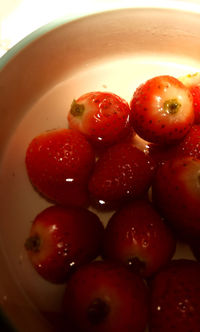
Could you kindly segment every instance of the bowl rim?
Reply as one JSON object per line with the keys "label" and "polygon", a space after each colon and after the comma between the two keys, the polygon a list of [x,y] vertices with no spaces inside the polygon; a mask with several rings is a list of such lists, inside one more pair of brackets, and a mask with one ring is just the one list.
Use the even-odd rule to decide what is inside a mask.
{"label": "bowl rim", "polygon": [[27,46],[33,42],[47,33],[53,30],[71,22],[88,17],[88,16],[101,15],[105,13],[130,9],[131,10],[167,10],[178,11],[187,13],[200,14],[200,0],[199,0],[198,4],[195,0],[190,1],[186,0],[169,0],[162,2],[155,0],[151,1],[141,0],[139,4],[130,5],[130,3],[123,3],[123,7],[113,3],[108,6],[99,9],[81,13],[70,15],[65,15],[61,17],[55,19],[49,22],[34,30],[10,48],[0,59],[0,71],[6,66],[9,61]]}
{"label": "bowl rim", "polygon": [[[74,15],[70,17],[65,15],[65,16],[55,19],[44,25],[38,28],[26,36],[16,44],[9,49],[0,59],[0,71],[12,60],[14,56],[18,55],[22,50],[33,42],[47,33],[51,31],[60,27],[65,24],[92,16],[105,14],[110,12],[122,11],[130,9],[131,10],[167,10],[200,15],[200,0],[199,4],[191,3],[180,0],[181,1],[171,1],[169,0],[156,6],[152,5],[152,2],[147,6],[144,7],[141,3],[138,6],[134,4],[133,6],[114,7],[106,10],[94,11],[89,13],[85,13]],[[10,332],[17,332],[16,327],[13,326],[12,320],[0,307],[0,319],[5,325],[5,331]],[[184,6],[181,6],[183,3],[188,5]]]}

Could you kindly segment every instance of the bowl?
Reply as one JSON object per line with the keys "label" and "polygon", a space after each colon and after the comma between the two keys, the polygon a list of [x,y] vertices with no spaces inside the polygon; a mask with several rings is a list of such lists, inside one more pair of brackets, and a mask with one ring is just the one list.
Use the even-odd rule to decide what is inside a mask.
{"label": "bowl", "polygon": [[[12,327],[21,332],[33,331],[48,332],[52,331],[57,324],[64,286],[53,285],[40,278],[31,266],[24,249],[24,241],[29,233],[31,222],[40,211],[50,204],[34,191],[27,176],[24,159],[27,146],[33,137],[45,130],[67,126],[66,118],[72,99],[77,97],[86,92],[94,90],[110,91],[119,95],[129,101],[136,87],[145,80],[156,75],[165,74],[180,76],[198,71],[200,67],[200,40],[199,36],[200,26],[200,5],[198,11],[176,8],[127,8],[106,11],[70,20],[63,19],[52,23],[36,31],[10,50],[0,61],[1,72],[0,77],[1,122],[0,141],[0,261],[1,268],[0,287],[0,306]],[[175,257],[193,257],[187,246],[179,245]],[[103,213],[99,216],[106,223],[108,215]]]}

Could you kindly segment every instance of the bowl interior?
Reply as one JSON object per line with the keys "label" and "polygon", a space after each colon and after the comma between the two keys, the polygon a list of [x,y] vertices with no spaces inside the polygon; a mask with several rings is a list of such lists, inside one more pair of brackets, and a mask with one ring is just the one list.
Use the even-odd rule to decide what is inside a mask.
{"label": "bowl interior", "polygon": [[[51,331],[52,325],[48,322],[50,317],[56,324],[65,285],[55,286],[41,279],[33,269],[28,260],[24,248],[24,242],[29,232],[31,223],[35,215],[50,204],[34,191],[27,177],[24,160],[27,146],[33,137],[43,131],[54,128],[61,128],[67,126],[66,116],[73,99],[86,92],[97,90],[114,92],[129,101],[135,88],[142,82],[151,77],[162,74],[169,74],[177,77],[198,71],[200,64],[199,56],[200,50],[200,22],[198,14],[176,10],[130,8],[128,9],[105,12],[64,23],[34,39],[14,55],[2,69],[0,77],[1,120],[0,141],[0,203],[0,243],[1,247],[0,258],[1,265],[0,304],[4,311],[19,331]],[[193,257],[188,248],[182,245],[178,245],[176,257]],[[111,214],[100,213],[100,217],[105,224]]]}

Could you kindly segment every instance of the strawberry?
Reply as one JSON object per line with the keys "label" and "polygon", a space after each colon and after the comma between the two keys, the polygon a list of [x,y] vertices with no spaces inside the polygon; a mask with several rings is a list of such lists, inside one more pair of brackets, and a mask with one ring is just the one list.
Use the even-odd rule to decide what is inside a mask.
{"label": "strawberry", "polygon": [[97,261],[83,266],[72,275],[68,283],[64,297],[63,311],[66,313],[66,327],[71,320],[74,325],[74,331],[91,332],[144,332],[147,322],[149,306],[147,288],[142,279],[136,274],[127,270],[124,266],[106,262]]}
{"label": "strawberry", "polygon": [[134,145],[137,146],[152,157],[158,165],[163,163],[170,159],[174,158],[178,157],[176,156],[183,157],[190,156],[194,158],[200,159],[200,126],[198,125],[193,125],[189,131],[184,138],[172,146],[170,145],[164,147],[160,145],[156,144],[150,143],[142,139],[137,135],[134,138]]}
{"label": "strawberry", "polygon": [[194,121],[194,113],[192,96],[188,88],[183,85],[179,80],[171,76],[164,75],[152,78],[139,86],[134,93],[130,103],[132,115],[133,126],[137,134],[147,141],[160,144],[171,144],[184,137],[187,132],[188,132]]}
{"label": "strawberry", "polygon": [[175,149],[174,154],[181,156],[190,156],[194,158],[200,159],[200,125],[193,125],[190,130],[184,138],[177,145]]}
{"label": "strawberry", "polygon": [[200,74],[198,71],[197,73],[185,75],[185,76],[179,78],[180,81],[187,87],[188,87],[192,95],[193,99],[193,106],[195,114],[195,118],[194,122],[197,124],[200,124]]}
{"label": "strawberry", "polygon": [[99,253],[103,233],[104,229],[98,217],[93,213],[83,208],[78,208],[55,206],[50,206],[37,215],[34,220],[31,227],[30,233],[25,243],[25,247],[27,251],[30,261],[38,273],[45,279],[53,283],[62,283],[66,281],[72,271],[81,265],[90,261],[96,257]]}
{"label": "strawberry", "polygon": [[149,277],[156,272],[170,260],[175,252],[176,242],[171,231],[165,224],[160,216],[149,202],[142,200],[137,200],[125,205],[111,216],[105,231],[103,245],[103,257],[109,259],[118,261],[138,272],[144,277]]}
{"label": "strawberry", "polygon": [[153,201],[161,213],[171,224],[180,236],[188,240],[191,238],[195,238],[200,236],[200,178],[199,176],[200,172],[200,160],[190,157],[171,159],[159,168],[155,177],[152,189],[152,193]]}
{"label": "strawberry", "polygon": [[115,206],[127,200],[135,199],[145,194],[151,184],[155,171],[155,169],[153,161],[141,151],[129,143],[120,143],[112,146],[100,157],[96,164],[92,175],[89,181],[89,191],[93,202],[97,202],[101,205],[110,207]]}
{"label": "strawberry", "polygon": [[179,332],[177,331],[186,332],[200,332],[200,288],[199,284],[200,278],[200,263],[190,260],[183,260],[174,260],[167,266],[160,271],[153,279],[151,283],[151,311],[150,332]]}
{"label": "strawberry", "polygon": [[158,167],[159,166],[163,164],[169,160],[172,159],[176,158],[177,154],[177,150],[176,149],[178,145],[178,144],[171,145],[165,146],[165,149],[162,145],[150,144],[149,143],[149,147],[148,152],[150,157],[154,160]]}
{"label": "strawberry", "polygon": [[108,146],[120,141],[129,134],[131,128],[130,117],[130,109],[128,103],[123,99],[116,95],[112,93],[106,92],[90,92],[85,94],[81,96],[76,100],[73,101],[68,116],[69,127],[79,130],[96,146],[101,147]]}
{"label": "strawberry", "polygon": [[163,163],[170,159],[175,157],[177,152],[176,149],[176,147],[178,144],[164,146],[146,141],[136,134],[132,139],[132,145],[136,147],[142,151],[147,155],[148,155],[154,160],[156,165],[158,166]]}
{"label": "strawberry", "polygon": [[68,129],[58,129],[45,132],[39,135],[32,140],[29,145],[26,152],[26,166],[29,178],[34,186],[43,196],[52,201],[62,205],[84,206],[84,205],[88,204],[88,198],[87,181],[94,164],[94,159],[95,157],[93,148],[83,135],[77,131]]}
{"label": "strawberry", "polygon": [[195,258],[200,262],[200,242],[198,238],[198,241],[192,241],[194,242],[190,243],[190,247]]}
{"label": "strawberry", "polygon": [[198,159],[200,159],[200,126],[198,125],[193,125],[189,131],[184,138],[172,146],[171,145],[167,146],[164,148],[161,146],[155,144],[151,144],[151,142],[148,146],[148,152],[151,157],[159,164],[161,164],[165,162],[170,159],[178,157],[185,157],[189,156]]}

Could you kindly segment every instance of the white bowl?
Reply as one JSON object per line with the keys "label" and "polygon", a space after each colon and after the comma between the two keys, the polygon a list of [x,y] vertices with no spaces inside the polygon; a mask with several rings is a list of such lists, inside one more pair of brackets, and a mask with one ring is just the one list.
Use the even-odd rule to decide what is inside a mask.
{"label": "white bowl", "polygon": [[[69,21],[55,22],[33,33],[7,53],[0,61],[1,72],[0,77],[0,113],[1,117],[0,144],[0,263],[1,268],[0,285],[0,306],[13,325],[20,332],[51,331],[51,326],[46,318],[56,316],[61,302],[64,286],[55,286],[45,281],[34,271],[27,258],[24,248],[24,241],[29,232],[31,222],[38,212],[50,205],[34,191],[27,177],[24,160],[27,145],[34,136],[47,129],[67,126],[66,115],[72,100],[86,92],[94,90],[112,91],[129,101],[136,86],[150,77],[161,74],[170,74],[178,77],[188,73],[199,71],[200,65],[200,40],[199,36],[200,26],[200,14],[193,11],[161,8],[128,8],[119,10],[103,12]],[[187,247],[179,246],[175,257],[193,257]],[[107,215],[101,217],[106,222]]]}

